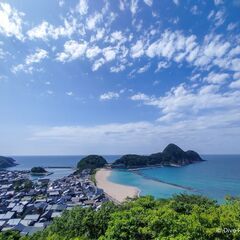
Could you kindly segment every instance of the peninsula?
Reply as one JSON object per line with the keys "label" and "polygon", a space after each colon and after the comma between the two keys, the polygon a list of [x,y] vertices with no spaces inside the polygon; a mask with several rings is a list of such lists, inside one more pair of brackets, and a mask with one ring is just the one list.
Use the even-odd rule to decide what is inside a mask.
{"label": "peninsula", "polygon": [[191,150],[185,151],[184,151],[179,147],[171,142],[163,151],[164,152],[155,153],[147,156],[145,155],[140,155],[132,154],[124,155],[119,159],[114,162],[111,166],[113,168],[137,168],[141,167],[158,166],[178,166],[178,167],[190,164],[201,161],[204,161],[197,152]]}
{"label": "peninsula", "polygon": [[0,168],[5,168],[12,167],[17,165],[16,161],[12,158],[8,157],[0,156]]}

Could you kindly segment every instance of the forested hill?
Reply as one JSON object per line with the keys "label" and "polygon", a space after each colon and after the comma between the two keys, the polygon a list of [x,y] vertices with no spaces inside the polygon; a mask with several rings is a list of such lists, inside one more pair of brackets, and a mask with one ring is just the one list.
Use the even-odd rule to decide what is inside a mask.
{"label": "forested hill", "polygon": [[15,160],[12,158],[8,157],[0,156],[0,168],[5,168],[12,167],[17,165]]}
{"label": "forested hill", "polygon": [[143,167],[155,165],[167,165],[174,166],[172,165],[181,166],[186,165],[200,161],[204,161],[203,160],[197,152],[191,150],[185,151],[184,152],[181,148],[174,144],[169,144],[163,151],[158,153],[152,154],[148,156],[132,154],[125,155],[123,156],[112,164],[112,167],[124,167],[126,168]]}
{"label": "forested hill", "polygon": [[51,225],[44,230],[27,237],[21,237],[19,233],[15,232],[10,232],[0,233],[0,240],[141,240],[188,240],[240,240],[240,231],[238,231],[240,224],[239,211],[240,213],[240,204],[239,200],[229,199],[224,205],[219,205],[214,201],[201,196],[187,195],[179,195],[166,200],[161,199],[157,200],[149,196],[140,198],[117,206],[110,202],[105,203],[98,211],[89,208],[75,207],[74,209],[64,212],[62,216],[55,219]]}

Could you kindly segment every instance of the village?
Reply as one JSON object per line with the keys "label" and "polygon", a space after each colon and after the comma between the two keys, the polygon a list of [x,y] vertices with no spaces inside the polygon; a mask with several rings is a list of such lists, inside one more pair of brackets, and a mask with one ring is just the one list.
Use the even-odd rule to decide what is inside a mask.
{"label": "village", "polygon": [[59,217],[66,211],[78,206],[84,208],[91,207],[97,211],[101,207],[102,203],[108,201],[102,189],[97,188],[91,179],[90,170],[86,169],[79,173],[74,174],[52,181],[46,177],[31,181],[29,178],[29,171],[0,171],[0,231],[14,230],[19,231],[21,235],[30,235],[47,227],[52,222],[54,218]]}

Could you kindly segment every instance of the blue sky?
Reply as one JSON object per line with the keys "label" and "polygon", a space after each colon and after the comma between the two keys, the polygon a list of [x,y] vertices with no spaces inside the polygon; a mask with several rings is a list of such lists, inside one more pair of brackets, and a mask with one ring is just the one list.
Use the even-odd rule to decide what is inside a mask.
{"label": "blue sky", "polygon": [[43,0],[39,1],[25,0],[0,1],[0,154],[5,155],[44,154],[83,154],[96,153],[103,154],[148,153],[160,151],[171,141],[186,149],[193,149],[203,153],[239,153],[240,131],[240,4],[240,0],[209,0],[205,1],[161,0],[104,0],[100,1],[88,0]]}

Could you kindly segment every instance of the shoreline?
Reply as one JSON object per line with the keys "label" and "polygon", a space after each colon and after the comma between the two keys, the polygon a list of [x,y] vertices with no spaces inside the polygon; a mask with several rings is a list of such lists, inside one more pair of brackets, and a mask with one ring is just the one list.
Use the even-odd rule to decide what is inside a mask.
{"label": "shoreline", "polygon": [[112,171],[113,170],[103,168],[99,170],[98,170],[95,175],[96,183],[97,187],[103,189],[106,195],[113,201],[119,204],[120,203],[124,202],[128,197],[132,198],[137,197],[139,197],[140,193],[140,189],[139,189],[136,187],[125,185],[114,183],[108,180],[108,177],[111,175]]}

